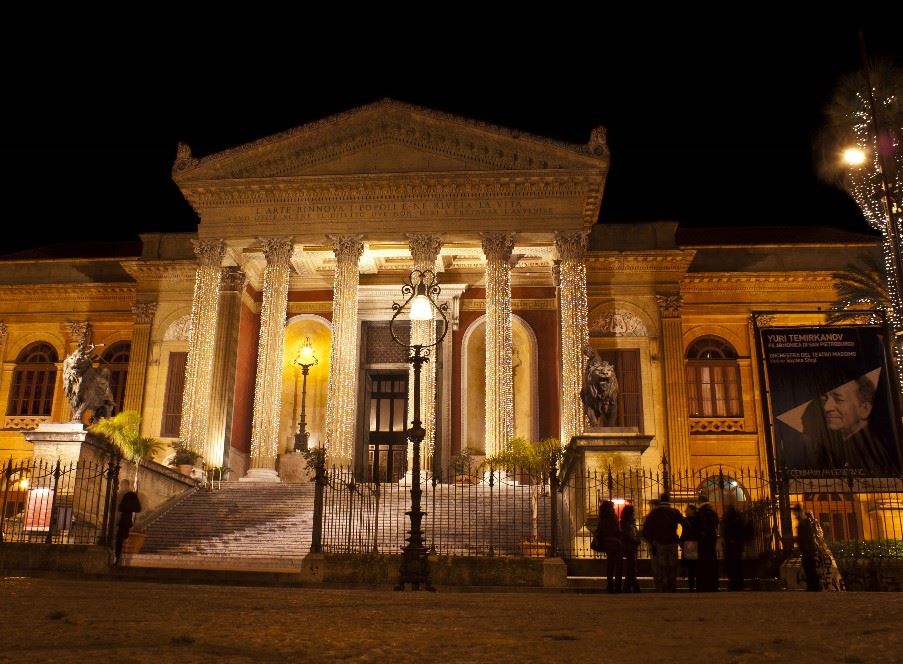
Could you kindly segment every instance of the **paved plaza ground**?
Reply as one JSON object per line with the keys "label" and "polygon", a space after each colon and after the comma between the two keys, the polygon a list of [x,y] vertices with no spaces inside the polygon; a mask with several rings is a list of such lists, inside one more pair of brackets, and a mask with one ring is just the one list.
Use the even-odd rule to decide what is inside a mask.
{"label": "paved plaza ground", "polygon": [[396,593],[391,591],[173,585],[130,582],[77,581],[28,578],[0,578],[0,662],[296,662],[315,661],[416,662],[903,662],[903,594],[861,593],[808,594],[800,592],[622,595],[527,592],[480,592]]}

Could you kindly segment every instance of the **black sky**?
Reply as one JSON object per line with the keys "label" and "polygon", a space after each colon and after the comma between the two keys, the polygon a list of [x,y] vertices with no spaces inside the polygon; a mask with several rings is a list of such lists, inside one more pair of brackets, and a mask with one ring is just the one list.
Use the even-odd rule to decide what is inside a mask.
{"label": "black sky", "polygon": [[899,14],[887,9],[861,22],[855,14],[800,13],[727,2],[715,10],[571,8],[555,5],[494,15],[487,10],[462,12],[424,3],[403,9],[338,7],[329,15],[250,14],[246,8],[223,13],[131,9],[128,16],[115,8],[50,11],[43,6],[4,20],[2,46],[3,239],[1,253],[58,239],[131,240],[138,232],[193,230],[198,220],[169,178],[177,141],[185,140],[199,157],[386,97],[571,142],[585,143],[593,126],[606,125],[613,163],[600,216],[601,223],[671,219],[689,227],[822,225],[864,231],[866,224],[848,196],[817,179],[812,144],[837,78],[859,67],[857,29],[864,26],[869,50],[903,63]]}

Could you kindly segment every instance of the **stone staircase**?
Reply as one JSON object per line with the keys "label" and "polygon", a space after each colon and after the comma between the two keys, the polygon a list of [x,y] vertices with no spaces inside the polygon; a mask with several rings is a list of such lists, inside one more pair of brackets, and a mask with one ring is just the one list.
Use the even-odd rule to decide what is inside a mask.
{"label": "stone staircase", "polygon": [[123,561],[129,566],[152,567],[177,567],[197,569],[225,569],[271,571],[297,571],[310,548],[313,516],[314,484],[310,482],[294,484],[281,483],[226,482],[216,491],[196,491],[148,524],[146,539],[140,553],[129,556]]}

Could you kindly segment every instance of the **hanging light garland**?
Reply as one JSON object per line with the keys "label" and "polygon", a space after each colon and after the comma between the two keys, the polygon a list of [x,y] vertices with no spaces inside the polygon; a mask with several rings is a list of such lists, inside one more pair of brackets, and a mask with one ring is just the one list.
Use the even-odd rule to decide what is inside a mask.
{"label": "hanging light garland", "polygon": [[587,245],[587,232],[556,232],[555,242],[560,261],[560,312],[562,364],[560,441],[563,446],[570,442],[571,437],[583,431],[584,415],[580,394],[583,371],[583,349],[588,343],[588,313],[585,257]]}
{"label": "hanging light garland", "polygon": [[486,444],[485,452],[488,456],[506,450],[513,435],[512,343],[512,310],[510,277],[511,267],[510,263],[515,239],[514,233],[482,233],[482,247],[486,260]]}
{"label": "hanging light garland", "polygon": [[359,261],[363,252],[362,235],[332,236],[336,265],[335,269],[331,349],[326,420],[325,444],[332,463],[351,463],[353,450],[357,387]]}
{"label": "hanging light garland", "polygon": [[284,329],[290,273],[290,262],[293,246],[291,238],[274,238],[263,241],[263,249],[267,263],[264,274],[257,370],[255,384],[251,447],[252,468],[272,468],[278,453],[279,423],[281,408],[281,380],[284,344]]}
{"label": "hanging light garland", "polygon": [[209,463],[216,460],[211,459],[207,438],[215,347],[215,339],[219,300],[219,289],[222,272],[221,264],[225,253],[225,243],[221,240],[202,240],[194,242],[194,248],[198,261],[192,304],[191,323],[180,429],[180,437],[183,444],[200,455]]}

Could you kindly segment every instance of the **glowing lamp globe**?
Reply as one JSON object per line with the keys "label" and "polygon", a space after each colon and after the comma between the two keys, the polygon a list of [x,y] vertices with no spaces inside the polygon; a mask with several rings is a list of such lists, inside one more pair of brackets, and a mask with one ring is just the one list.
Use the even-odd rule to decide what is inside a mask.
{"label": "glowing lamp globe", "polygon": [[417,295],[412,299],[409,317],[411,321],[425,321],[432,320],[434,316],[433,311],[433,307],[426,295],[421,293]]}
{"label": "glowing lamp globe", "polygon": [[858,148],[849,148],[843,151],[843,160],[847,165],[854,166],[860,166],[864,164],[866,160],[866,153],[862,150]]}

